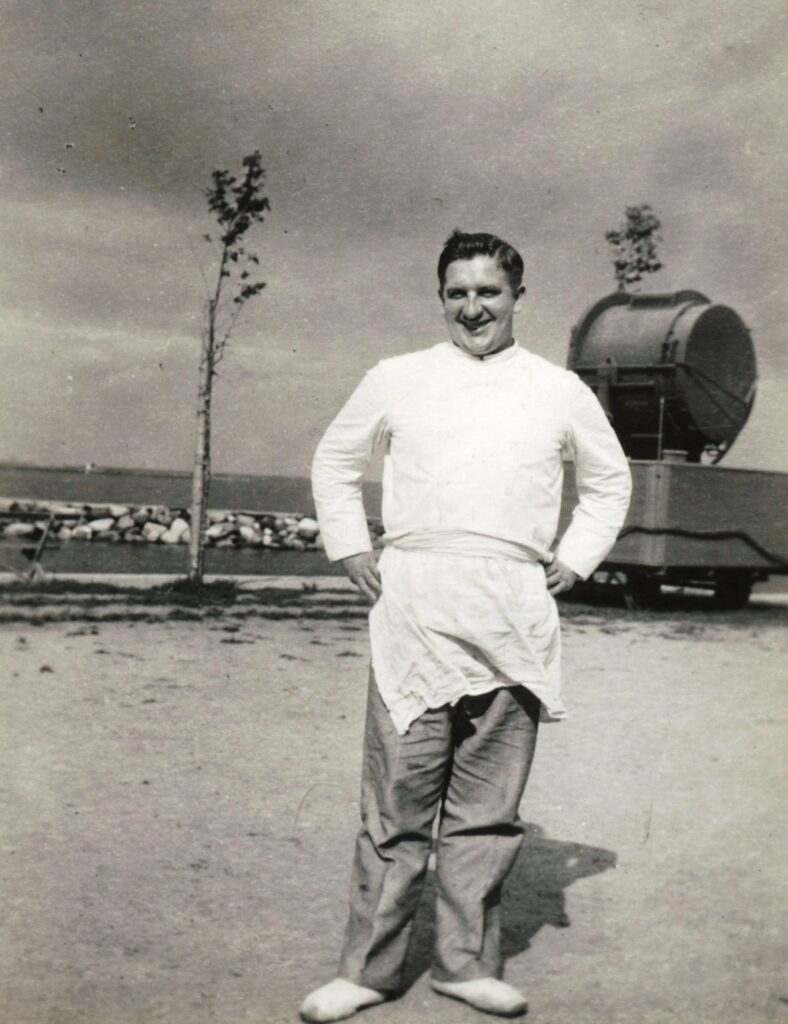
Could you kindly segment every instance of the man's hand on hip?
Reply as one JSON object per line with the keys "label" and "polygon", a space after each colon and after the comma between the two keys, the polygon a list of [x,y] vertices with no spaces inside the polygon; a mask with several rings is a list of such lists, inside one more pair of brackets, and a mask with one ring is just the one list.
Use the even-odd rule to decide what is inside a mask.
{"label": "man's hand on hip", "polygon": [[579,578],[578,574],[566,566],[559,560],[554,558],[552,562],[544,566],[546,576],[547,588],[550,594],[554,596],[566,592],[571,589]]}
{"label": "man's hand on hip", "polygon": [[382,591],[381,578],[373,552],[368,551],[346,557],[340,560],[345,572],[354,584],[368,600],[373,605],[380,596]]}

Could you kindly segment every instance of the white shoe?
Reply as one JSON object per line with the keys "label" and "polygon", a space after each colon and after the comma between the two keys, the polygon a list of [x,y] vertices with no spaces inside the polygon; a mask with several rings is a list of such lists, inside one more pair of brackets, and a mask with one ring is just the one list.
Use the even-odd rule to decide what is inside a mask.
{"label": "white shoe", "polygon": [[310,993],[303,1002],[300,1011],[301,1019],[312,1024],[326,1024],[348,1018],[363,1008],[383,1002],[386,998],[384,993],[361,986],[342,978],[337,978]]}
{"label": "white shoe", "polygon": [[527,1012],[527,1004],[521,993],[511,985],[492,977],[459,982],[442,982],[432,978],[431,985],[436,992],[462,1001],[480,1011],[506,1017],[521,1016]]}

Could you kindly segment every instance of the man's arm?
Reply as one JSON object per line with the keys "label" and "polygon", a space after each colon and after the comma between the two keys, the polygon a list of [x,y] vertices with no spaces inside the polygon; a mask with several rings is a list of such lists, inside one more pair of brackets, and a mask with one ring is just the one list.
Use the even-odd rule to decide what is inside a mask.
{"label": "man's arm", "polygon": [[575,572],[555,557],[553,560],[544,566],[548,592],[554,596],[567,591],[571,589],[580,577],[578,573]]}
{"label": "man's arm", "polygon": [[589,577],[610,551],[625,520],[631,493],[631,476],[628,463],[617,437],[595,395],[580,379],[575,377],[568,431],[565,440],[565,449],[575,464],[578,501],[572,519],[557,548],[554,565],[569,570],[584,580]]}
{"label": "man's arm", "polygon": [[381,443],[386,433],[383,388],[379,372],[376,368],[370,371],[330,425],[317,447],[312,466],[312,488],[319,523],[328,558],[331,562],[341,561],[349,577],[370,600],[374,601],[380,593],[380,579],[374,557],[362,498],[362,481],[375,448]]}
{"label": "man's arm", "polygon": [[367,551],[341,559],[341,563],[345,572],[354,584],[373,605],[382,593],[382,582],[373,551]]}

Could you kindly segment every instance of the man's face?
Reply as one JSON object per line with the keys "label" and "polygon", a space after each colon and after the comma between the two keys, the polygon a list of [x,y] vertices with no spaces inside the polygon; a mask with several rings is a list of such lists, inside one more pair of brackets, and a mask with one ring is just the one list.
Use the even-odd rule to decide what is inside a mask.
{"label": "man's face", "polygon": [[445,317],[452,342],[471,355],[482,356],[491,354],[507,346],[511,342],[513,316],[520,308],[525,288],[520,288],[517,294],[513,294],[507,274],[492,256],[480,255],[468,260],[457,260],[448,265],[441,297]]}

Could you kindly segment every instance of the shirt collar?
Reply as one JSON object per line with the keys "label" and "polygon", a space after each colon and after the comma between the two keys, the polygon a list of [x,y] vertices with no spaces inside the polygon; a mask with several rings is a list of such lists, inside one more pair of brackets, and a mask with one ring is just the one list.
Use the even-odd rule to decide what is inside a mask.
{"label": "shirt collar", "polygon": [[517,355],[518,351],[522,351],[516,339],[513,339],[512,344],[501,350],[483,358],[476,357],[466,352],[461,348],[453,343],[449,338],[445,343],[452,356],[481,366],[488,366],[506,362],[513,358]]}

